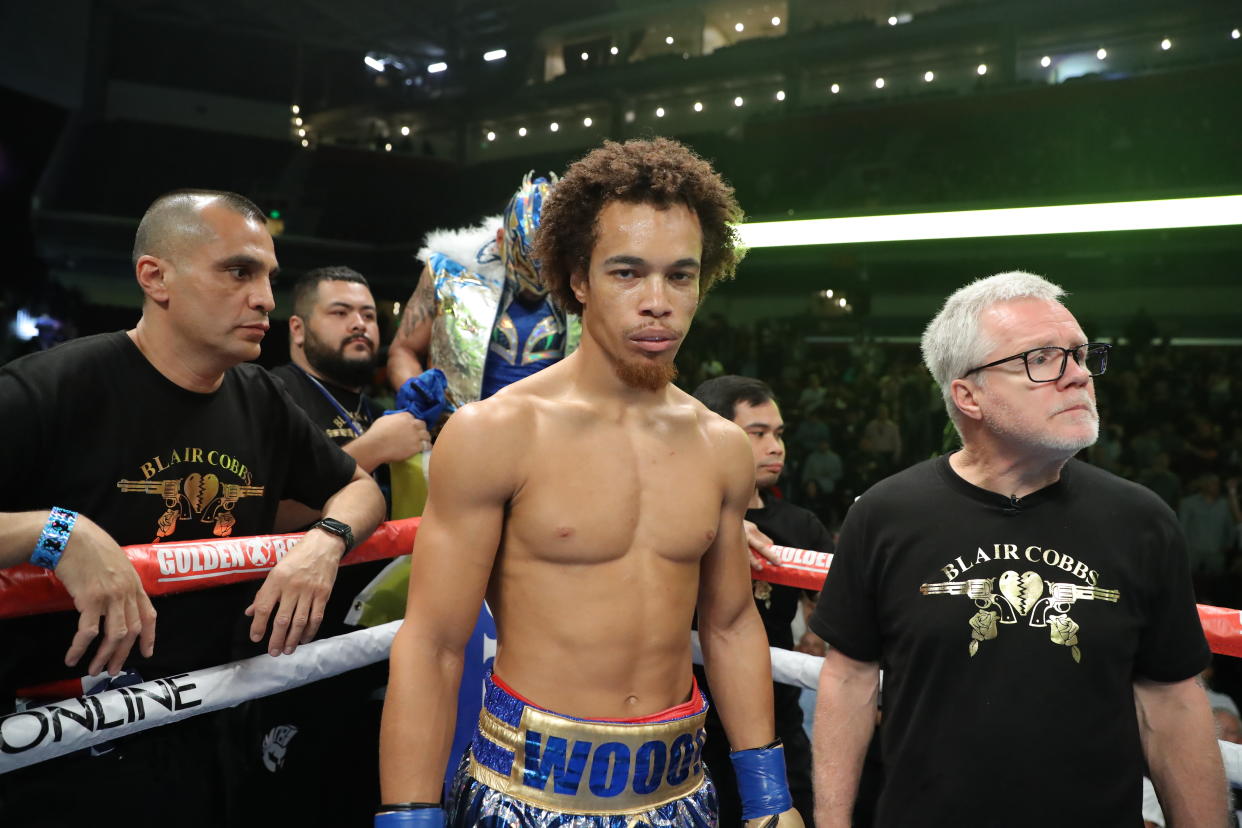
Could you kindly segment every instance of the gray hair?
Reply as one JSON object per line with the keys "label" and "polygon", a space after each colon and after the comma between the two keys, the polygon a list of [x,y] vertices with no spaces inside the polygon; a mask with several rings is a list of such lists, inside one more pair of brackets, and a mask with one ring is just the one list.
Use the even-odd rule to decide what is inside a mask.
{"label": "gray hair", "polygon": [[976,280],[956,291],[947,298],[942,308],[925,329],[920,344],[925,365],[940,388],[947,412],[960,432],[959,419],[960,413],[951,397],[951,384],[972,368],[983,363],[996,344],[983,335],[980,322],[983,312],[998,303],[1016,299],[1031,298],[1058,302],[1066,293],[1061,287],[1037,275],[1020,271],[1011,271]]}

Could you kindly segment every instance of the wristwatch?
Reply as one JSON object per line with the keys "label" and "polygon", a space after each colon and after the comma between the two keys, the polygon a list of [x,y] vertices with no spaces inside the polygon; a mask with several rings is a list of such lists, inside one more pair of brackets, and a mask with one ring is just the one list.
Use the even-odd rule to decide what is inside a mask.
{"label": "wristwatch", "polygon": [[313,524],[310,529],[318,528],[337,536],[341,538],[345,544],[345,554],[353,548],[355,544],[352,528],[347,524],[341,521],[331,518],[325,517]]}

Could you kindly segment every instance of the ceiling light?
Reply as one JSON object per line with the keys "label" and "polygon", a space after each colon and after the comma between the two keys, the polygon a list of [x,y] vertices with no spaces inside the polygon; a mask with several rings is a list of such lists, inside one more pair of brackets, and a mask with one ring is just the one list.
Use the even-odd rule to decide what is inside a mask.
{"label": "ceiling light", "polygon": [[701,112],[703,109],[703,104],[696,101],[693,106],[694,112]]}
{"label": "ceiling light", "polygon": [[771,18],[771,25],[775,27],[781,25],[781,19],[778,15]]}
{"label": "ceiling light", "polygon": [[1101,48],[1097,50],[1096,55],[1097,59],[1102,61],[1106,59],[1108,53],[1105,48]]}
{"label": "ceiling light", "polygon": [[1042,67],[1047,68],[1051,65],[1051,57],[1046,55],[1041,58],[1040,63]]}
{"label": "ceiling light", "polygon": [[385,151],[387,152],[391,152],[393,145],[390,143],[386,143],[385,146]]}
{"label": "ceiling light", "polygon": [[888,24],[891,26],[895,26],[898,24],[898,20],[896,16],[890,16],[888,19]]}
{"label": "ceiling light", "polygon": [[371,57],[369,54],[364,57],[364,62],[367,67],[376,72],[383,72],[385,67],[384,61]]}
{"label": "ceiling light", "polygon": [[776,94],[776,100],[780,101],[784,101],[786,96],[784,90],[778,90]]}
{"label": "ceiling light", "polygon": [[980,76],[986,75],[988,68],[986,64],[979,64],[976,69],[977,74]]}
{"label": "ceiling light", "polygon": [[1037,235],[1242,225],[1242,195],[1193,198],[944,212],[741,224],[737,228],[742,244],[749,248],[917,240]]}
{"label": "ceiling light", "polygon": [[739,33],[743,32],[745,27],[742,22],[737,22],[734,27],[735,31]]}
{"label": "ceiling light", "polygon": [[291,107],[292,114],[296,115],[300,114],[300,106],[294,103]]}
{"label": "ceiling light", "polygon": [[503,59],[507,56],[507,51],[504,49],[496,49],[484,53],[483,56],[484,61],[491,62]]}
{"label": "ceiling light", "polygon": [[301,146],[305,148],[309,147],[309,143],[308,139],[303,138],[301,141]]}
{"label": "ceiling light", "polygon": [[877,89],[883,89],[885,86],[885,79],[881,77],[875,80],[874,84]]}
{"label": "ceiling light", "polygon": [[923,78],[925,82],[931,82],[934,80],[935,76],[934,72],[929,70],[930,71],[925,72]]}
{"label": "ceiling light", "polygon": [[742,107],[744,104],[744,99],[740,96],[734,97],[733,103],[735,107]]}
{"label": "ceiling light", "polygon": [[589,58],[589,53],[585,51],[584,51],[580,53],[580,59],[583,61],[587,61]]}
{"label": "ceiling light", "polygon": [[1161,50],[1167,51],[1172,48],[1172,41],[1168,38],[1164,38],[1160,43]]}
{"label": "ceiling light", "polygon": [[675,39],[671,36],[666,36],[665,41],[666,45],[673,45]]}
{"label": "ceiling light", "polygon": [[610,47],[610,54],[615,56],[619,54],[619,48],[615,45]]}
{"label": "ceiling light", "polygon": [[293,120],[294,125],[299,127],[303,125],[304,121],[301,117],[295,117]]}
{"label": "ceiling light", "polygon": [[830,87],[830,92],[835,95],[839,93],[841,88],[838,83],[833,83]]}
{"label": "ceiling light", "polygon": [[401,127],[400,131],[403,136],[410,136],[410,126],[406,125]]}
{"label": "ceiling light", "polygon": [[656,118],[661,118],[665,116],[665,111],[663,107],[657,107],[655,111]]}
{"label": "ceiling light", "polygon": [[551,122],[549,129],[553,132],[559,131],[559,123],[554,121],[555,122]]}
{"label": "ceiling light", "polygon": [[304,128],[300,128],[299,127],[298,132],[299,137],[305,137],[308,131]]}
{"label": "ceiling light", "polygon": [[496,137],[496,133],[493,131],[487,131],[486,137],[489,142],[494,141]]}
{"label": "ceiling light", "polygon": [[527,134],[527,128],[523,126],[517,130],[518,137],[525,137]]}
{"label": "ceiling light", "polygon": [[447,62],[434,62],[436,63],[429,64],[427,68],[428,73],[439,73],[447,70],[448,66]]}
{"label": "ceiling light", "polygon": [[583,118],[583,127],[592,127],[593,121],[591,117],[588,116]]}
{"label": "ceiling light", "polygon": [[1234,28],[1231,32],[1231,39],[1237,40],[1242,36],[1242,32],[1238,28]]}

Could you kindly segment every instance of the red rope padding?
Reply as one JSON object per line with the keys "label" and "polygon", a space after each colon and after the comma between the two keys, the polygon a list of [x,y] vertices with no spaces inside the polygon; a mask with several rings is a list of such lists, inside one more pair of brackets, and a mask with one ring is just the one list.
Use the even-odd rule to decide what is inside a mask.
{"label": "red rope padding", "polygon": [[[123,548],[136,569],[148,595],[163,595],[206,588],[264,577],[304,533],[286,534],[135,545]],[[53,572],[30,564],[0,570],[0,618],[46,613],[74,609],[72,600]],[[341,563],[347,565],[392,558],[410,552],[420,519],[416,517],[382,523],[366,541],[347,553]]]}
{"label": "red rope padding", "polygon": [[[264,577],[302,533],[137,545],[124,548],[149,595],[171,594]],[[74,609],[72,601],[53,572],[26,564],[0,571],[0,618]],[[811,590],[820,590],[831,565],[831,554],[793,548],[774,546],[783,563],[778,567],[763,561],[761,569],[751,571],[754,579]],[[388,559],[410,552],[421,518],[409,518],[382,523],[368,539],[344,557],[342,565]],[[1242,658],[1242,611],[1199,604],[1198,611],[1212,652]]]}
{"label": "red rope padding", "polygon": [[[762,559],[762,569],[752,569],[752,578],[778,584],[811,590],[820,590],[831,565],[832,554],[777,546],[772,549],[779,554],[782,566],[775,566]],[[1242,611],[1206,605],[1197,605],[1201,623],[1211,650],[1215,653],[1242,658]]]}

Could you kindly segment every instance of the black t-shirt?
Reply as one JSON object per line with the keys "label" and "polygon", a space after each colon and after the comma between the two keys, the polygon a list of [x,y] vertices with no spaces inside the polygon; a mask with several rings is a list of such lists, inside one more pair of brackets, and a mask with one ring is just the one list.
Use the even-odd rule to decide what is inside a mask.
{"label": "black t-shirt", "polygon": [[[324,433],[339,446],[344,446],[358,436],[351,427],[350,420],[365,432],[383,414],[383,410],[365,394],[347,389],[325,380],[318,380],[319,385],[305,372],[290,362],[271,370],[271,374],[278,377],[292,398]],[[391,475],[387,464],[381,464],[371,473],[386,500],[386,514],[391,515]],[[344,570],[352,579],[357,571],[365,571],[378,574],[378,569],[364,566],[361,570],[355,565]],[[323,391],[332,395],[341,408],[334,406]],[[369,582],[369,577],[359,588]]]}
{"label": "black t-shirt", "polygon": [[[766,492],[761,494],[764,504],[762,508],[748,509],[744,518],[753,523],[777,545],[826,552],[833,552],[832,536],[813,513]],[[757,594],[768,591],[767,598],[756,597],[756,605],[764,624],[769,645],[789,650],[794,646],[792,627],[800,598],[807,591],[787,586],[753,581]],[[803,717],[799,702],[801,691],[797,686],[773,682],[774,708],[778,735],[802,726]],[[695,669],[710,699],[710,688],[701,669]],[[709,716],[709,722],[715,719],[714,707]]]}
{"label": "black t-shirt", "polygon": [[[777,545],[831,553],[833,546],[831,535],[813,512],[767,493],[762,493],[764,507],[747,511],[745,519],[752,522]],[[794,647],[792,627],[800,599],[807,591],[788,586],[772,584],[767,599],[756,598],[756,604],[764,624],[770,645],[788,650]],[[801,726],[802,712],[799,703],[801,688],[774,681],[773,689],[775,714],[781,724]]]}
{"label": "black t-shirt", "polygon": [[382,413],[370,398],[361,393],[347,389],[325,380],[319,380],[320,384],[339,404],[345,414],[338,410],[309,376],[296,365],[289,363],[271,370],[282,382],[290,395],[310,418],[339,446],[343,446],[358,436],[350,426],[350,419],[364,432]]}
{"label": "black t-shirt", "polygon": [[[81,338],[0,367],[0,417],[10,438],[0,444],[0,511],[23,511],[59,506],[90,516],[121,545],[270,534],[280,499],[291,498],[317,508],[351,479],[356,463],[324,437],[263,368],[245,363],[228,370],[216,392],[195,393],[173,384],[150,364],[124,332]],[[233,658],[262,651],[263,643],[250,648],[240,632],[250,622],[240,614],[260,586],[257,581],[152,599],[158,613],[155,655],[146,661],[134,650],[126,666],[148,679],[224,663]],[[61,663],[77,623],[77,613],[64,612],[0,621],[0,691],[7,706],[13,686],[83,675],[89,656],[72,669]]]}
{"label": "black t-shirt", "polygon": [[[290,363],[271,370],[271,374],[277,377],[294,400],[323,432],[339,446],[344,446],[357,437],[350,425],[350,419],[365,432],[384,413],[369,397],[323,380],[317,386],[306,372]],[[343,633],[354,628],[343,622],[356,597],[389,563],[389,559],[342,567],[338,573],[319,633],[320,638]],[[391,479],[387,464],[382,464],[372,473],[386,500],[386,514],[391,514]],[[324,391],[328,391],[346,413],[349,420],[325,396]]]}
{"label": "black t-shirt", "polygon": [[811,629],[850,658],[879,663],[884,672],[884,719],[881,731],[886,780],[877,815],[877,826],[1131,826],[1140,824],[1142,754],[1131,683],[1137,678],[1169,682],[1192,678],[1208,664],[1209,653],[1195,609],[1183,540],[1173,512],[1149,490],[1072,459],[1056,483],[1016,501],[971,485],[952,470],[946,455],[920,464],[877,484],[853,506],[843,527],[829,577],[810,622]]}

